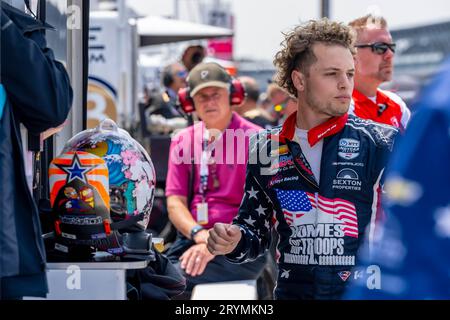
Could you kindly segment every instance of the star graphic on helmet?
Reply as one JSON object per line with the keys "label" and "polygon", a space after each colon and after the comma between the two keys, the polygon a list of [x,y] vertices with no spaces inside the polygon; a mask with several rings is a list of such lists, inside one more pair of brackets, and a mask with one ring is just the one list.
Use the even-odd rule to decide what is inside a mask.
{"label": "star graphic on helmet", "polygon": [[81,164],[77,154],[75,154],[73,158],[72,163],[69,165],[57,165],[57,166],[68,174],[66,181],[67,184],[76,179],[78,179],[85,183],[87,183],[86,176],[86,174],[90,171],[96,167],[88,166],[84,166]]}

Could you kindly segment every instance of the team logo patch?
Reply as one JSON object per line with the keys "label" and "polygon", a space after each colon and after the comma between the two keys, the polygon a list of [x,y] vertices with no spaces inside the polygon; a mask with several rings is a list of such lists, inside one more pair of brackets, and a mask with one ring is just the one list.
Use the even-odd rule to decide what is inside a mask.
{"label": "team logo patch", "polygon": [[289,150],[287,145],[282,145],[277,149],[273,150],[270,152],[270,156],[273,157],[280,155],[283,155],[289,153]]}
{"label": "team logo patch", "polygon": [[346,168],[341,170],[340,170],[335,178],[344,179],[358,180],[358,174],[352,169]]}
{"label": "team logo patch", "polygon": [[332,188],[334,189],[343,190],[347,190],[360,191],[362,187],[362,183],[359,179],[359,177],[356,171],[352,169],[348,168],[344,168],[337,173],[336,178],[337,179],[333,179],[333,183]]}
{"label": "team logo patch", "polygon": [[282,272],[280,277],[283,278],[284,278],[288,279],[290,275],[291,274],[289,274],[291,270],[288,270],[282,269]]}
{"label": "team logo patch", "polygon": [[342,159],[350,160],[355,158],[359,156],[360,142],[357,140],[348,138],[344,138],[339,140],[339,146],[338,153],[339,157],[344,158]]}
{"label": "team logo patch", "polygon": [[342,271],[338,273],[339,276],[342,280],[343,281],[345,282],[349,277],[351,274],[351,272],[349,271]]}
{"label": "team logo patch", "polygon": [[209,73],[209,71],[207,70],[202,70],[200,74],[202,80],[205,80],[207,77]]}

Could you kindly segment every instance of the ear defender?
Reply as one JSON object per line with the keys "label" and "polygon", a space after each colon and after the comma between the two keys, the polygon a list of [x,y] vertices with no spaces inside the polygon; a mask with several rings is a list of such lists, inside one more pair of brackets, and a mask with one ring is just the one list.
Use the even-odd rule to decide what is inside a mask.
{"label": "ear defender", "polygon": [[231,82],[230,91],[230,104],[233,105],[239,105],[243,103],[245,99],[246,95],[245,89],[242,83],[237,79],[233,78]]}
{"label": "ear defender", "polygon": [[191,96],[190,95],[190,91],[188,87],[184,88],[179,89],[178,94],[178,104],[186,114],[192,113],[195,109],[194,102]]}
{"label": "ear defender", "polygon": [[[245,100],[246,94],[245,89],[242,83],[237,79],[232,78],[230,85],[230,105],[239,105]],[[181,107],[185,113],[192,113],[195,109],[194,101],[190,95],[190,91],[189,88],[181,88],[178,92],[178,103]]]}

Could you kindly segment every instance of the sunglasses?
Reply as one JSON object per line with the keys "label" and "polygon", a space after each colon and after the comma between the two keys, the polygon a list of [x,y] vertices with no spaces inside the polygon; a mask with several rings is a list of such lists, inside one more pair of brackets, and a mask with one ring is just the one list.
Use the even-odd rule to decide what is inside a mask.
{"label": "sunglasses", "polygon": [[183,70],[176,72],[175,75],[180,78],[186,78],[188,74],[188,72],[186,70]]}
{"label": "sunglasses", "polygon": [[355,45],[355,47],[360,48],[366,48],[370,47],[375,54],[381,55],[385,53],[389,48],[394,54],[395,52],[396,44],[394,43],[388,44],[390,43],[380,42],[374,42],[376,43],[369,44],[365,44]]}
{"label": "sunglasses", "polygon": [[289,97],[287,98],[280,103],[276,105],[273,106],[274,110],[274,111],[278,112],[282,112],[286,107],[289,100]]}

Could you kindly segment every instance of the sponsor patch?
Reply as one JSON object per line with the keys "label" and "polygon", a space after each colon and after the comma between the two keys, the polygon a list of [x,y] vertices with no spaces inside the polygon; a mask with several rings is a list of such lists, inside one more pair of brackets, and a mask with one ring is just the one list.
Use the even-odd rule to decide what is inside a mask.
{"label": "sponsor patch", "polygon": [[364,167],[364,163],[358,162],[359,163],[351,162],[333,162],[332,165],[335,166],[351,166]]}
{"label": "sponsor patch", "polygon": [[358,175],[353,169],[346,168],[341,170],[340,170],[337,175],[336,178],[343,179],[359,180]]}
{"label": "sponsor patch", "polygon": [[294,168],[294,164],[292,156],[293,155],[287,154],[283,155],[280,155],[278,159],[272,161],[269,171],[271,174],[275,174],[278,170],[286,170]]}
{"label": "sponsor patch", "polygon": [[69,250],[67,246],[62,245],[58,243],[55,243],[55,247],[54,245],[55,250],[62,251],[60,252],[68,253]]}
{"label": "sponsor patch", "polygon": [[61,233],[62,237],[75,240],[76,239],[77,239],[76,235],[63,232]]}
{"label": "sponsor patch", "polygon": [[338,273],[339,277],[345,282],[349,277],[351,274],[351,272],[349,271],[342,271]]}
{"label": "sponsor patch", "polygon": [[344,158],[342,159],[350,160],[355,158],[359,156],[360,142],[357,140],[348,138],[344,138],[339,140],[339,146],[338,153],[339,157]]}
{"label": "sponsor patch", "polygon": [[280,155],[283,155],[289,153],[289,150],[287,145],[282,145],[277,149],[273,150],[270,152],[270,156],[273,157]]}
{"label": "sponsor patch", "polygon": [[284,278],[288,279],[290,275],[289,272],[292,270],[288,270],[282,269],[282,272],[280,277],[283,278]]}
{"label": "sponsor patch", "polygon": [[348,168],[344,168],[337,173],[336,177],[337,178],[333,180],[333,184],[332,188],[334,189],[345,190],[349,190],[360,191],[362,186],[362,182],[359,179],[359,177],[356,171],[352,169]]}
{"label": "sponsor patch", "polygon": [[96,234],[93,234],[91,235],[91,239],[96,240],[100,239],[104,239],[108,237],[107,236],[106,233],[100,233]]}
{"label": "sponsor patch", "polygon": [[272,178],[268,183],[268,188],[272,188],[274,185],[283,183],[291,181],[296,181],[300,178],[297,176],[292,176],[284,177],[280,174],[276,174],[276,175],[272,177]]}

